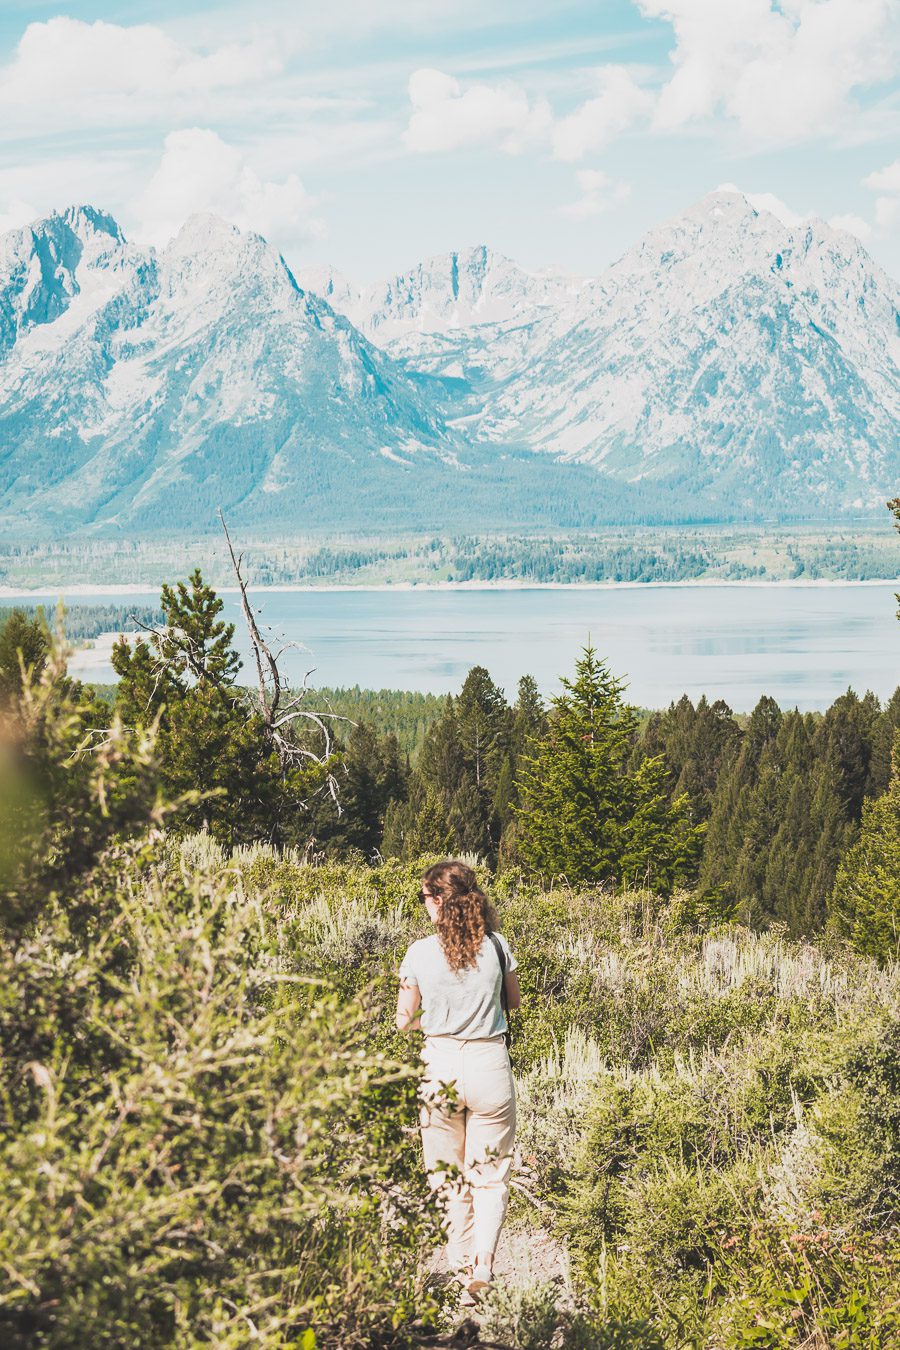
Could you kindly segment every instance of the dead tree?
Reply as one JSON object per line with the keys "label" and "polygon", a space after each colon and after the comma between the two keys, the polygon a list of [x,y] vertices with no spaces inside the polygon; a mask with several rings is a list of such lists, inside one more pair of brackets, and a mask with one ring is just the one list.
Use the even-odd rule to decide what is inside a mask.
{"label": "dead tree", "polygon": [[[218,514],[226,540],[239,590],[242,609],[256,663],[259,712],[263,721],[266,738],[277,753],[283,772],[310,762],[326,768],[325,786],[340,815],[341,811],[337,780],[330,766],[333,755],[333,740],[328,721],[351,721],[336,714],[317,712],[302,705],[309,692],[308,684],[313,668],[306,672],[299,690],[287,687],[277,664],[287,650],[300,650],[300,643],[286,641],[274,652],[263,637],[248,598],[247,585],[242,572],[243,554],[236,554],[222,511]],[[324,748],[321,755],[299,743],[291,733],[298,723],[304,721],[313,724],[321,734]]]}

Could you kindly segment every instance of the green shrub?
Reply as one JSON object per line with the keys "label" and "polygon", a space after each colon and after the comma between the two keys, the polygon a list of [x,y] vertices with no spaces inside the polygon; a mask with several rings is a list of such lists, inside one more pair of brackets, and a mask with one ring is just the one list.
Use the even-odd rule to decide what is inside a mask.
{"label": "green shrub", "polygon": [[437,1237],[437,1224],[408,1127],[414,1118],[416,1069],[371,1048],[368,1027],[377,1010],[310,986],[294,973],[276,916],[225,868],[184,871],[158,865],[154,853],[124,848],[105,858],[80,898],[107,917],[102,930],[82,940],[72,936],[63,905],[48,911],[27,942],[0,957],[0,1004],[4,1081],[0,1167],[0,1342],[11,1348],[217,1345],[284,1347],[312,1327],[319,1347],[402,1343],[395,1329],[438,1313],[423,1288],[421,1255]]}

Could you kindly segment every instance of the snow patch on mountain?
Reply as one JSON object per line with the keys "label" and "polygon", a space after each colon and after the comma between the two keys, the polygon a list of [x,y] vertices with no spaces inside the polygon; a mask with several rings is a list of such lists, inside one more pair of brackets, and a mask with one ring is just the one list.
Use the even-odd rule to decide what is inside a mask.
{"label": "snow patch on mountain", "polygon": [[559,272],[530,273],[485,245],[429,258],[408,272],[358,290],[332,267],[302,269],[297,273],[302,285],[324,297],[380,346],[411,333],[437,333],[509,321],[551,305],[564,304],[583,288],[586,280]]}
{"label": "snow patch on mountain", "polygon": [[[483,482],[553,502],[569,481],[601,502],[716,516],[837,512],[880,507],[900,476],[900,287],[874,263],[856,237],[812,219],[789,227],[733,190],[721,190],[654,229],[595,279],[529,272],[485,246],[439,255],[384,283],[360,288],[329,267],[292,271],[264,239],[207,214],[192,217],[162,252],[134,248],[109,215],[79,206],[0,237],[0,520],[39,521],[49,527],[194,528],[224,506],[247,521],[301,525],[317,510],[340,518],[346,501],[368,524],[418,508],[423,518]],[[487,499],[498,516],[509,506],[491,486]]]}
{"label": "snow patch on mountain", "polygon": [[876,505],[900,470],[900,287],[876,265],[855,236],[814,219],[791,226],[752,205],[738,190],[719,190],[652,230],[597,279],[534,278],[488,251],[443,255],[363,297],[344,279],[333,291],[387,352],[411,369],[439,377],[457,390],[451,424],[473,436],[504,444],[514,440],[558,459],[595,465],[631,483],[654,477],[706,497],[737,491],[758,504],[760,484],[773,494],[773,509],[798,509],[804,496],[844,504]]}

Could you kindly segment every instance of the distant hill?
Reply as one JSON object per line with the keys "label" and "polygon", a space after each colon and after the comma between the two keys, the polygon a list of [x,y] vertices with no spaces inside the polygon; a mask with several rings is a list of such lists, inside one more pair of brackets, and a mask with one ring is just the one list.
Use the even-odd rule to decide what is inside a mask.
{"label": "distant hill", "polygon": [[211,528],[220,505],[236,524],[283,531],[332,524],[348,529],[499,529],[529,525],[573,526],[635,521],[823,518],[875,512],[900,481],[900,287],[877,266],[854,237],[817,221],[790,229],[734,192],[718,192],[652,232],[594,280],[530,272],[484,247],[429,260],[399,278],[360,290],[329,268],[293,273],[265,241],[210,216],[194,217],[161,253],[134,248],[108,214],[78,206],[0,237],[0,530],[5,535],[184,533]]}

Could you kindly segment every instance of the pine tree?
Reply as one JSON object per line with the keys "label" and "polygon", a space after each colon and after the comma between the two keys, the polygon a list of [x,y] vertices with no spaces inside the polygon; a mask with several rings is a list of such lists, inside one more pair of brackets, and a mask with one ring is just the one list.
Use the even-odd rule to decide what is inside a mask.
{"label": "pine tree", "polygon": [[313,814],[312,831],[318,843],[325,845],[329,853],[340,855],[354,849],[369,858],[382,850],[389,805],[404,798],[406,794],[406,768],[395,735],[379,737],[369,723],[362,722],[351,729],[346,746],[340,753],[340,763],[337,774],[340,790],[340,815],[330,797],[324,797]]}
{"label": "pine tree", "polygon": [[863,802],[870,784],[870,770],[874,735],[879,716],[879,705],[874,695],[868,692],[862,700],[849,688],[846,693],[838,697],[826,711],[817,730],[817,752],[820,757],[829,758],[835,768],[838,778],[840,796],[846,804],[849,817],[858,822],[861,816]]}
{"label": "pine tree", "polygon": [[532,741],[542,735],[546,729],[547,717],[545,706],[536,682],[532,676],[526,675],[519,679],[517,691],[517,700],[513,710],[511,741],[511,748],[515,756],[520,755]]}
{"label": "pine tree", "polygon": [[455,850],[455,837],[438,796],[427,790],[420,806],[413,818],[403,842],[403,857],[410,860],[433,854],[445,855]]}
{"label": "pine tree", "polygon": [[848,937],[858,951],[883,961],[896,957],[900,946],[900,733],[894,743],[892,775],[887,793],[865,803],[859,837],[848,852],[837,873],[829,907],[829,925],[833,931]]}
{"label": "pine tree", "polygon": [[669,803],[662,789],[662,765],[657,759],[633,773],[628,765],[636,728],[636,712],[622,700],[623,687],[589,645],[576,665],[575,681],[562,680],[565,693],[554,698],[548,729],[525,758],[520,772],[519,849],[527,866],[547,877],[565,876],[572,882],[645,879],[666,889],[683,875],[679,855],[692,853],[696,834],[685,822],[685,802]]}
{"label": "pine tree", "polygon": [[112,663],[119,679],[116,709],[128,726],[158,726],[157,746],[162,782],[170,798],[182,801],[183,818],[192,826],[206,825],[227,844],[265,837],[288,843],[284,829],[296,815],[298,782],[286,792],[277,758],[266,745],[261,720],[235,681],[241,662],[231,646],[235,627],[220,619],[223,603],[195,570],[189,583],[163,587],[161,598],[166,627],[148,640],[121,641],[113,648]]}
{"label": "pine tree", "polygon": [[463,751],[465,769],[480,794],[488,801],[493,794],[508,739],[508,708],[502,691],[495,685],[484,667],[476,666],[469,671],[456,703],[456,721],[458,738]]}
{"label": "pine tree", "polygon": [[671,790],[674,795],[687,794],[690,799],[693,819],[701,821],[707,819],[711,811],[713,795],[724,763],[741,734],[730,708],[720,699],[710,705],[704,695],[695,707],[686,694],[677,703],[673,702],[666,711],[652,714],[634,754],[635,764],[643,758],[663,754],[671,775]]}
{"label": "pine tree", "polygon": [[31,673],[32,678],[39,678],[46,664],[49,648],[47,628],[40,615],[31,619],[23,609],[13,608],[0,628],[0,702],[4,702],[19,695],[22,690],[22,669]]}
{"label": "pine tree", "polygon": [[519,864],[518,839],[519,831],[517,809],[520,803],[518,783],[520,760],[530,752],[534,742],[547,730],[547,716],[545,707],[536,682],[532,676],[526,675],[519,679],[516,703],[511,711],[508,750],[504,758],[494,796],[493,813],[500,835],[498,850],[498,865],[509,867]]}
{"label": "pine tree", "polygon": [[767,751],[772,747],[782,722],[781,710],[771,697],[762,696],[751,715],[740,739],[731,739],[724,753],[722,766],[711,802],[698,885],[702,895],[721,897],[727,906],[740,903],[742,916],[747,922],[758,916],[761,888],[758,853],[760,836],[765,834],[768,786],[764,786],[761,801],[758,792],[761,775],[768,785],[777,775]]}
{"label": "pine tree", "polygon": [[898,687],[880,712],[873,729],[869,776],[866,792],[866,796],[879,796],[887,790],[891,773],[891,750],[895,736],[900,727],[900,687]]}

